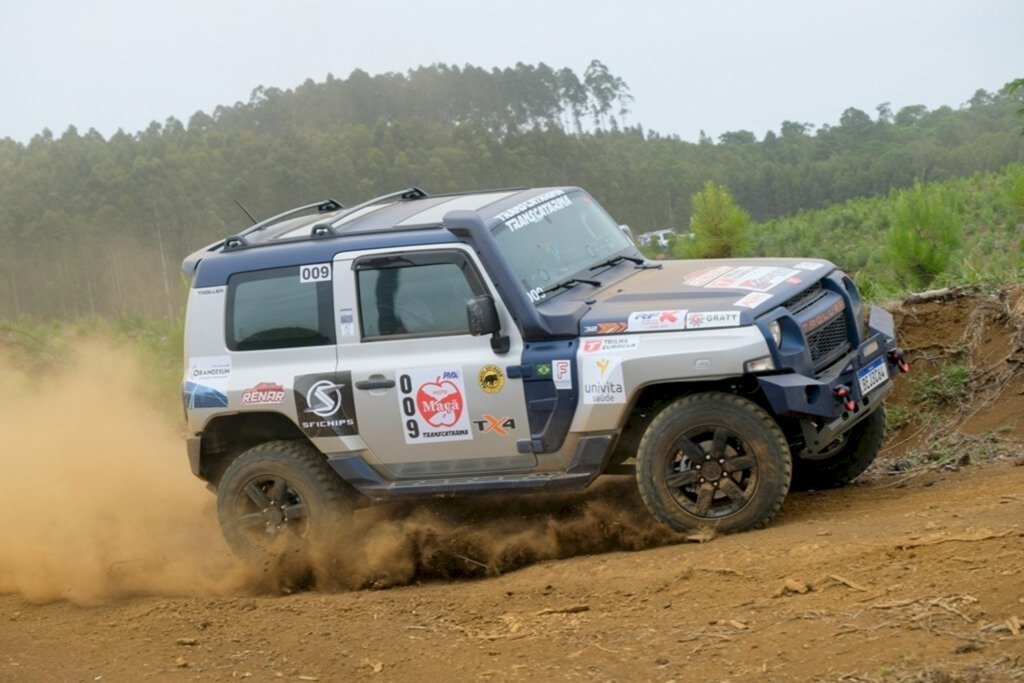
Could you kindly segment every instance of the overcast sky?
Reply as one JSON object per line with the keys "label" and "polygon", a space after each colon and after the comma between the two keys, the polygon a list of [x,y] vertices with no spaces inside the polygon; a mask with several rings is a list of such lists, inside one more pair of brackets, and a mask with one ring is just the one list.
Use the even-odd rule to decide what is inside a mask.
{"label": "overcast sky", "polygon": [[581,71],[596,57],[629,84],[635,101],[629,122],[694,141],[702,128],[713,138],[728,130],[748,129],[760,136],[785,120],[835,124],[843,110],[853,105],[875,116],[875,106],[888,100],[895,109],[912,104],[960,106],[979,88],[995,90],[1024,73],[1024,0],[700,0],[608,2],[601,0],[555,2],[539,1],[330,2],[319,0],[172,1],[124,0],[92,1],[0,0],[0,136],[26,141],[47,126],[58,135],[70,124],[109,135],[119,127],[132,132],[173,115],[185,122],[192,113],[245,99],[256,85],[290,88],[309,78],[322,82],[328,72],[340,77],[359,67],[373,74],[440,62],[488,67],[540,62]]}

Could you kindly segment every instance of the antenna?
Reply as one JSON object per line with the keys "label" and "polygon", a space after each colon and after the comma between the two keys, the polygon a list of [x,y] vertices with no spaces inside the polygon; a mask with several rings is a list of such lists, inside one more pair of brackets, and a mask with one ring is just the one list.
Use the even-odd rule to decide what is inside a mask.
{"label": "antenna", "polygon": [[254,225],[258,223],[257,219],[255,219],[253,215],[243,206],[237,198],[233,198],[233,200],[236,204],[247,216],[251,220]]}

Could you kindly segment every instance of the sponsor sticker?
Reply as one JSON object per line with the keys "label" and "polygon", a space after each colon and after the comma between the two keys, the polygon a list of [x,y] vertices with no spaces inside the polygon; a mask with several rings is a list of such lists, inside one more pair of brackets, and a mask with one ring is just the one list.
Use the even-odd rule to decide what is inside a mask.
{"label": "sponsor sticker", "polygon": [[635,349],[639,344],[639,338],[630,336],[622,337],[611,337],[599,339],[587,339],[583,340],[581,348],[583,353],[594,353],[611,352]]}
{"label": "sponsor sticker", "polygon": [[352,389],[351,373],[346,371],[297,376],[294,382],[293,393],[299,425],[309,437],[337,436],[349,436],[359,434]]}
{"label": "sponsor sticker", "polygon": [[286,392],[282,385],[272,382],[259,382],[254,386],[243,390],[241,400],[242,404],[246,406],[265,405],[276,405],[284,402]]}
{"label": "sponsor sticker", "polygon": [[571,360],[561,359],[552,361],[553,376],[553,380],[556,390],[572,390],[572,383]]}
{"label": "sponsor sticker", "polygon": [[339,310],[339,336],[344,337],[351,337],[355,336],[355,330],[353,308],[344,308]]}
{"label": "sponsor sticker", "polygon": [[485,413],[482,420],[474,420],[473,423],[478,432],[485,434],[492,433],[500,437],[504,437],[508,435],[510,431],[516,429],[516,424],[514,418],[500,417]]}
{"label": "sponsor sticker", "polygon": [[582,334],[596,334],[598,330],[598,326],[595,324],[587,324],[582,327]]}
{"label": "sponsor sticker", "polygon": [[625,389],[621,364],[622,358],[617,356],[598,355],[581,358],[582,372],[581,386],[584,404],[617,404],[624,403],[626,399]]}
{"label": "sponsor sticker", "polygon": [[497,218],[505,223],[512,232],[516,231],[528,225],[539,222],[549,215],[572,205],[571,199],[561,190],[554,190],[537,196],[514,206],[498,215]]}
{"label": "sponsor sticker", "polygon": [[681,330],[685,328],[686,310],[663,310],[661,311],[646,311],[634,312],[629,315],[627,328],[628,332],[644,332],[674,330]]}
{"label": "sponsor sticker", "polygon": [[717,328],[736,327],[740,325],[741,316],[741,312],[737,310],[732,310],[728,311],[717,311],[695,312],[688,313],[686,317],[686,329],[710,329]]}
{"label": "sponsor sticker", "polygon": [[811,271],[816,270],[822,268],[825,264],[814,262],[807,261],[798,263],[793,266],[795,269]]}
{"label": "sponsor sticker", "polygon": [[505,375],[499,366],[493,364],[489,364],[482,367],[478,375],[478,382],[481,389],[486,393],[493,394],[500,392],[504,385],[505,381]]}
{"label": "sponsor sticker", "polygon": [[682,280],[682,284],[686,285],[702,287],[731,270],[731,266],[719,266],[702,269],[690,274]]}
{"label": "sponsor sticker", "polygon": [[317,264],[303,265],[299,267],[299,277],[300,283],[329,282],[332,278],[332,269],[331,264],[327,263]]}
{"label": "sponsor sticker", "polygon": [[232,368],[231,356],[207,356],[190,358],[184,385],[187,409],[228,407],[227,390]]}
{"label": "sponsor sticker", "polygon": [[620,334],[627,331],[628,327],[628,322],[603,322],[597,324],[597,334],[605,335],[610,334]]}
{"label": "sponsor sticker", "polygon": [[768,291],[790,277],[796,275],[799,271],[789,268],[769,266],[741,266],[733,268],[728,272],[705,286],[709,288],[721,288],[742,289],[754,291]]}
{"label": "sponsor sticker", "polygon": [[406,444],[416,444],[472,439],[462,369],[453,367],[427,367],[401,370],[397,372],[399,384],[398,398]]}
{"label": "sponsor sticker", "polygon": [[759,293],[755,292],[746,295],[732,305],[752,309],[771,299],[771,295],[764,293]]}
{"label": "sponsor sticker", "polygon": [[196,289],[195,292],[198,295],[215,295],[224,293],[225,289],[223,286],[212,287],[202,288]]}

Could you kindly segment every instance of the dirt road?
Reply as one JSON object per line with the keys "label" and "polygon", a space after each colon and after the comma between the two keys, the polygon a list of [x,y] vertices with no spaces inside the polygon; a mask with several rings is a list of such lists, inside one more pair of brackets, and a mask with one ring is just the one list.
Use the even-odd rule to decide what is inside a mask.
{"label": "dirt road", "polygon": [[496,578],[429,583],[386,590],[259,597],[130,599],[87,608],[63,602],[34,605],[17,596],[0,597],[0,680],[142,680],[149,677],[230,679],[237,677],[335,680],[378,677],[389,680],[598,678],[603,679],[747,680],[766,674],[772,680],[868,680],[920,676],[922,680],[980,680],[1024,677],[1024,488],[1024,467],[1002,464],[910,477],[888,477],[838,492],[794,494],[775,524],[761,531],[635,552],[615,552],[540,563]]}
{"label": "dirt road", "polygon": [[[941,681],[1024,680],[1024,287],[993,295],[932,298],[897,311],[902,339],[916,369],[888,400],[891,433],[878,463],[852,487],[823,493],[792,493],[769,529],[731,536],[689,539],[670,534],[647,515],[629,479],[610,477],[583,494],[462,501],[426,506],[391,506],[358,512],[343,583],[333,591],[255,592],[218,536],[210,496],[186,471],[179,427],[147,404],[150,376],[117,349],[79,345],[79,358],[62,372],[0,366],[0,495],[9,513],[0,538],[0,681],[193,679],[382,680],[492,679]],[[109,397],[129,397],[112,412]]]}

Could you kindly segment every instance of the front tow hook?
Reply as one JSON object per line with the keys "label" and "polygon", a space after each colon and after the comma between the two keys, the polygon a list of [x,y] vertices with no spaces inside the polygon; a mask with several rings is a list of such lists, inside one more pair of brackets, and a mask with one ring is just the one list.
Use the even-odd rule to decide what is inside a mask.
{"label": "front tow hook", "polygon": [[840,386],[835,389],[835,395],[840,402],[842,402],[846,410],[852,412],[856,411],[856,403],[853,399],[849,387],[845,386]]}
{"label": "front tow hook", "polygon": [[888,356],[890,361],[898,368],[901,374],[910,372],[910,367],[903,354],[900,350],[894,350],[889,352]]}

